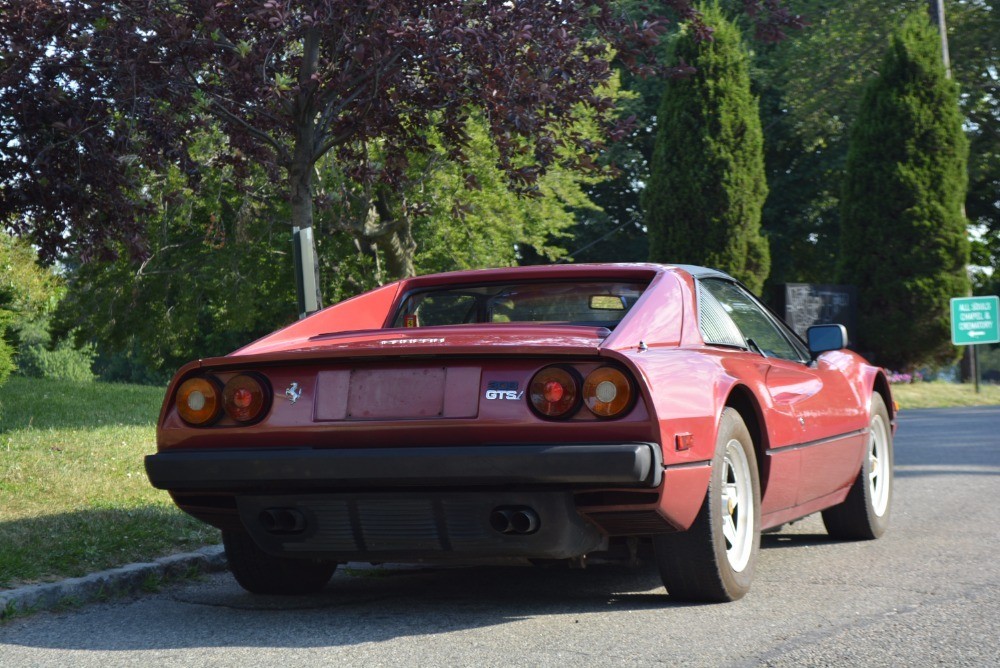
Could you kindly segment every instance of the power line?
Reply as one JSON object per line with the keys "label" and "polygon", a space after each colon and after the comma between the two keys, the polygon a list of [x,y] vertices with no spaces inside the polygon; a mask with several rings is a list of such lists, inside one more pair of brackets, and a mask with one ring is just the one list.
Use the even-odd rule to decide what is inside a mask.
{"label": "power line", "polygon": [[563,263],[575,258],[576,255],[586,250],[603,241],[619,231],[629,224],[637,224],[638,222],[634,215],[597,239],[591,242],[558,260],[557,263]]}

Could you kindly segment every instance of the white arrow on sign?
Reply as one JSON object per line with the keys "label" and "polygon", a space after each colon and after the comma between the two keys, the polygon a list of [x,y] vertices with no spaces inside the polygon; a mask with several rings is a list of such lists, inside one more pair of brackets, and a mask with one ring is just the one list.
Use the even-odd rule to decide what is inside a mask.
{"label": "white arrow on sign", "polygon": [[985,332],[981,331],[971,331],[967,333],[967,335],[974,338],[976,337],[985,336]]}

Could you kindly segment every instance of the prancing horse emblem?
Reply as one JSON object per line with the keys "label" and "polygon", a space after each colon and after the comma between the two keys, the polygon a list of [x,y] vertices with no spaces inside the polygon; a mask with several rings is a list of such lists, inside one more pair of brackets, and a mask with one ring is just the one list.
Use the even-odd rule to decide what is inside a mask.
{"label": "prancing horse emblem", "polygon": [[302,392],[297,382],[293,382],[285,391],[285,396],[289,399],[291,404],[294,404],[300,397]]}

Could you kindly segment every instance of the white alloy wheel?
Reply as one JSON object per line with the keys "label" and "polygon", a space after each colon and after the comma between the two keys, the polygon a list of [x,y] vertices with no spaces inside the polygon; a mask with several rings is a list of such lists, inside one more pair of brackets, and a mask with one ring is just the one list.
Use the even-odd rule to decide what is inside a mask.
{"label": "white alloy wheel", "polygon": [[870,496],[874,513],[880,517],[884,515],[888,506],[889,496],[891,457],[889,453],[889,441],[887,428],[881,415],[875,415],[871,424],[869,449],[868,453],[869,463],[868,480]]}
{"label": "white alloy wheel", "polygon": [[723,532],[726,542],[726,555],[732,569],[740,573],[746,566],[753,550],[754,540],[754,510],[753,489],[750,468],[745,452],[739,441],[731,439],[727,444],[723,462],[721,493],[721,501]]}

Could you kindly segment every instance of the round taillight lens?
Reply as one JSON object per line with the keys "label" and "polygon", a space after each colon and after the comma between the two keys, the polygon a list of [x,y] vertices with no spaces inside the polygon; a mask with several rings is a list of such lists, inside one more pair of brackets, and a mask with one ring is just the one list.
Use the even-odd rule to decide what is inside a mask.
{"label": "round taillight lens", "polygon": [[194,426],[203,426],[212,422],[218,417],[220,410],[220,402],[219,391],[216,383],[206,378],[190,378],[182,383],[178,389],[175,403],[178,413],[184,422]]}
{"label": "round taillight lens", "polygon": [[568,417],[578,407],[579,399],[579,380],[577,374],[568,369],[561,367],[548,367],[535,374],[531,381],[529,388],[530,401],[533,408],[545,417]]}
{"label": "round taillight lens", "polygon": [[583,400],[588,409],[598,417],[607,418],[612,418],[620,416],[631,406],[634,394],[631,382],[623,372],[613,367],[600,367],[591,372],[584,381],[583,390]]}
{"label": "round taillight lens", "polygon": [[223,406],[228,416],[235,421],[243,423],[252,422],[262,417],[267,399],[266,391],[262,382],[258,379],[250,375],[242,374],[233,377],[227,382],[223,391]]}

